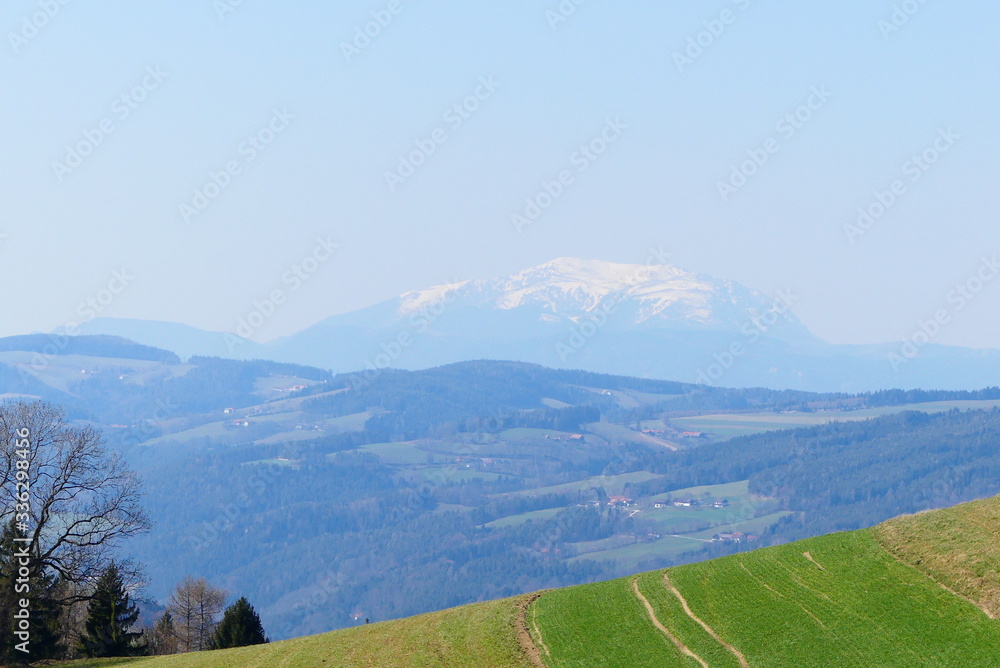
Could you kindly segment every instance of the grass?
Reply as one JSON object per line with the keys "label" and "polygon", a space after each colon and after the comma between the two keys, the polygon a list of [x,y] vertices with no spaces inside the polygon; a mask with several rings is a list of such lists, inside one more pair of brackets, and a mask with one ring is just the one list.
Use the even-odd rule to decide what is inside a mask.
{"label": "grass", "polygon": [[[697,616],[723,639],[744,654],[752,667],[788,667],[1000,666],[1000,626],[975,606],[943,589],[918,571],[898,561],[875,541],[871,529],[823,537],[676,568],[665,571]],[[551,652],[546,665],[673,666],[694,665],[688,657],[668,656],[655,643],[667,638],[653,628],[644,609],[628,596],[631,577],[617,581],[549,592],[536,601],[538,630]],[[739,666],[737,658],[684,612],[679,599],[666,588],[661,571],[638,576],[639,586],[666,628],[711,666]]]}
{"label": "grass", "polygon": [[[876,543],[870,530],[833,535],[670,570],[670,578],[687,599],[694,612],[725,639],[741,650],[753,666],[886,666],[1000,666],[1000,627],[975,608],[896,560]],[[821,568],[804,556],[807,551]],[[993,663],[982,660],[989,656],[997,658]]]}
{"label": "grass", "polygon": [[640,483],[661,477],[661,476],[644,470],[616,475],[604,476],[596,476],[577,481],[562,484],[517,491],[509,493],[506,496],[539,496],[549,494],[556,494],[568,492],[584,491],[594,488],[603,487],[609,495],[618,495],[622,493],[626,484],[631,483]]}
{"label": "grass", "polygon": [[920,411],[930,413],[944,412],[956,408],[962,410],[990,409],[1000,405],[1000,400],[956,400],[871,408],[872,409],[774,413],[776,412],[707,414],[698,416],[670,419],[671,425],[682,429],[710,433],[715,441],[769,431],[821,425],[833,421],[855,421],[907,411]]}
{"label": "grass", "polygon": [[708,498],[724,498],[733,503],[747,499],[750,495],[748,490],[749,480],[745,480],[723,484],[700,486],[676,490],[651,497],[651,501],[661,501],[667,498],[692,497],[699,499]]}
{"label": "grass", "polygon": [[790,511],[778,511],[770,514],[745,519],[725,524],[720,524],[708,529],[687,534],[693,538],[709,539],[717,533],[743,532],[749,534],[759,534],[769,527],[776,523],[781,519],[794,513]]}
{"label": "grass", "polygon": [[656,449],[662,448],[675,451],[679,449],[678,444],[651,436],[622,425],[597,422],[584,425],[586,431],[595,434],[612,443],[621,442],[646,446]]}
{"label": "grass", "polygon": [[[897,518],[875,528],[826,536],[616,580],[544,592],[527,610],[526,624],[545,665],[553,668],[596,666],[739,668],[742,657],[754,668],[966,667],[1000,668],[1000,622],[983,613],[996,607],[1000,578],[1000,501],[999,497],[942,511]],[[531,598],[523,596],[255,647],[135,660],[82,661],[65,664],[79,668],[138,666],[150,668],[241,668],[335,666],[423,667],[438,666],[488,666],[492,668],[525,668],[533,665],[517,641],[518,610]]]}
{"label": "grass", "polygon": [[885,523],[874,530],[875,539],[892,554],[948,588],[976,603],[995,619],[1000,617],[1000,496],[938,511],[901,517]]}
{"label": "grass", "polygon": [[524,656],[514,632],[518,607],[523,597],[466,606],[405,619],[362,626],[350,629],[247,648],[130,660],[79,661],[65,664],[74,668],[102,668],[106,666],[134,666],[145,668],[299,668],[322,666],[343,668],[389,666],[404,668],[488,666],[498,668],[531,668],[532,664]]}
{"label": "grass", "polygon": [[513,441],[526,440],[532,441],[539,440],[544,440],[547,435],[549,438],[566,437],[572,434],[569,432],[565,432],[548,429],[521,427],[515,427],[503,431],[498,434],[500,439]]}
{"label": "grass", "polygon": [[418,468],[405,468],[398,473],[398,477],[403,478],[414,483],[427,483],[433,485],[441,485],[454,484],[476,480],[491,482],[512,477],[506,474],[462,468],[458,465],[448,465],[444,466],[429,466]]}
{"label": "grass", "polygon": [[684,553],[702,549],[705,545],[704,541],[677,536],[667,536],[651,542],[639,542],[628,545],[590,552],[573,557],[569,561],[576,562],[585,560],[590,561],[609,561],[616,562],[620,568],[626,570],[638,568],[640,563],[655,559],[678,556]]}
{"label": "grass", "polygon": [[543,644],[550,652],[542,657],[546,665],[555,668],[606,666],[638,668],[650,667],[698,665],[684,659],[683,655],[650,623],[643,605],[632,592],[630,578],[557,590],[544,594],[529,608],[528,619],[537,646]]}
{"label": "grass", "polygon": [[[52,355],[46,357],[44,366],[32,369],[32,373],[42,382],[61,391],[69,391],[69,385],[88,377],[80,371],[97,372],[114,371],[128,376],[130,382],[142,384],[155,377],[173,372],[185,372],[192,367],[185,365],[184,369],[154,361],[96,357],[74,354],[72,355]],[[39,365],[35,353],[16,351],[0,351],[0,362],[13,366],[28,365]]]}
{"label": "grass", "polygon": [[284,389],[295,385],[312,386],[320,383],[320,381],[285,375],[277,375],[260,378],[257,378],[254,382],[254,393],[266,399],[278,398],[282,398],[284,392],[279,392],[279,389]]}
{"label": "grass", "polygon": [[565,509],[564,507],[548,508],[509,516],[494,520],[485,524],[486,527],[497,528],[501,528],[520,525],[528,521],[549,519]]}
{"label": "grass", "polygon": [[641,592],[651,604],[657,617],[661,622],[670,620],[668,629],[678,637],[683,639],[685,645],[714,668],[740,668],[739,662],[735,655],[723,647],[692,619],[686,615],[678,598],[664,586],[662,573],[657,571],[641,575],[636,579]]}
{"label": "grass", "polygon": [[390,465],[419,465],[431,463],[438,459],[434,455],[418,448],[413,444],[405,442],[394,442],[369,445],[360,448],[360,452],[368,452],[378,455],[383,462]]}

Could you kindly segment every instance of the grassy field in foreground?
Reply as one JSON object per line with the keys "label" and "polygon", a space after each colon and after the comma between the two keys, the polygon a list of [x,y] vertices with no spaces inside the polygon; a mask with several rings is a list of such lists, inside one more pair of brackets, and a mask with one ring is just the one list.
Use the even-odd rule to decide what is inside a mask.
{"label": "grassy field in foreground", "polygon": [[471,605],[424,615],[258,646],[228,650],[129,660],[99,660],[71,662],[63,665],[75,668],[94,668],[112,666],[135,666],[143,668],[301,668],[319,666],[333,668],[390,666],[403,668],[488,666],[498,668],[531,668],[532,664],[520,649],[514,627],[522,597]]}
{"label": "grassy field in foreground", "polygon": [[684,666],[684,656],[650,624],[642,603],[631,590],[631,579],[620,579],[607,582],[557,590],[544,594],[529,608],[528,621],[537,646],[543,649],[543,660],[547,666],[626,666],[638,668],[644,666]]}
{"label": "grassy field in foreground", "polygon": [[538,654],[533,660],[518,643],[518,613],[530,597],[519,597],[255,647],[147,659],[87,661],[65,664],[74,667],[137,666],[148,668],[391,667],[470,666],[496,668],[537,667],[537,659],[550,668],[602,666],[614,667],[771,668],[967,667],[1000,668],[1000,620],[990,618],[1000,603],[1000,497],[948,509],[898,518],[872,529],[840,533],[611,581],[544,592],[528,607],[525,620]]}
{"label": "grassy field in foreground", "polygon": [[[702,665],[695,658],[681,654],[677,644],[655,626],[632,588],[633,580],[654,609],[658,620],[683,646],[711,666],[739,666],[741,653],[752,667],[785,667],[1000,666],[1000,625],[971,604],[941,588],[926,576],[899,562],[875,541],[870,530],[823,537],[672,569],[659,572],[545,594],[533,604],[528,616],[536,619],[539,636],[551,652],[544,659],[549,667],[601,665],[642,667]],[[671,585],[681,593],[692,614],[708,626],[718,639],[687,614]]]}

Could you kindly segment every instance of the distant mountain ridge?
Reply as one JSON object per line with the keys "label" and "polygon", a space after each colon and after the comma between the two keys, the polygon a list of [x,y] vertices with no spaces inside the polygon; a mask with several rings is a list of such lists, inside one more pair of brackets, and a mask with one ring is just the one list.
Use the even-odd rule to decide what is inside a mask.
{"label": "distant mountain ridge", "polygon": [[914,358],[893,366],[889,360],[900,355],[899,344],[869,345],[832,345],[816,337],[793,315],[796,295],[782,291],[772,297],[735,282],[699,275],[668,264],[625,264],[573,258],[561,258],[498,278],[460,281],[407,292],[398,297],[353,312],[331,316],[292,335],[261,344],[182,325],[128,320],[95,319],[80,326],[81,333],[118,335],[184,355],[210,355],[239,359],[265,359],[317,366],[338,372],[377,371],[386,368],[420,369],[473,359],[502,359],[599,372],[736,387],[749,386],[816,391],[865,391],[894,388],[974,389],[994,384],[1000,375],[1000,351],[928,345]]}

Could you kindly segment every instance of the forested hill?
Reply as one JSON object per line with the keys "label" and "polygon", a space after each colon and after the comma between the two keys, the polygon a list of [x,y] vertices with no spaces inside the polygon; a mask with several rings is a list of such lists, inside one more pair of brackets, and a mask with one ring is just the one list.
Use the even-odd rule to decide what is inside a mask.
{"label": "forested hill", "polygon": [[605,420],[624,421],[654,418],[663,413],[680,414],[713,411],[758,411],[856,409],[905,405],[919,402],[1000,399],[998,387],[975,391],[889,391],[858,395],[771,390],[758,388],[733,389],[569,370],[557,370],[526,363],[484,360],[458,363],[426,370],[369,369],[335,375],[317,368],[259,360],[239,361],[197,356],[182,362],[172,353],[111,336],[71,336],[39,335],[0,338],[0,380],[6,393],[45,397],[67,405],[76,416],[99,422],[130,423],[161,412],[169,405],[172,418],[191,417],[231,408],[244,408],[294,395],[308,398],[300,408],[315,416],[340,417],[376,409],[371,426],[382,432],[396,430],[403,437],[427,436],[432,425],[469,423],[528,411],[587,406],[598,410]]}
{"label": "forested hill", "polygon": [[[107,358],[115,358],[161,362],[168,364],[180,364],[179,357],[170,351],[139,344],[117,336],[60,336],[48,334],[34,334],[0,338],[0,352],[15,351],[36,353],[43,357],[74,355]],[[35,359],[36,363],[41,363],[41,359]]]}
{"label": "forested hill", "polygon": [[837,529],[867,526],[888,517],[1000,492],[997,390],[849,395],[702,387],[673,382],[560,370],[504,361],[473,361],[420,371],[374,370],[343,374],[289,364],[194,357],[183,362],[106,339],[77,342],[51,355],[35,341],[23,339],[0,352],[0,394],[48,398],[66,407],[75,423],[97,426],[142,474],[156,530],[130,543],[132,555],[149,568],[149,597],[160,602],[185,575],[197,575],[254,600],[272,637],[281,638],[354,625],[359,616],[381,620],[544,588],[594,581],[650,568],[705,559]]}

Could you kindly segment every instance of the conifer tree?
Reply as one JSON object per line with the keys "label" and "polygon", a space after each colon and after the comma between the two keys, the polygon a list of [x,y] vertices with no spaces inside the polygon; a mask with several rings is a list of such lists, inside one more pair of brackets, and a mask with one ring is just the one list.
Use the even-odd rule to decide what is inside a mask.
{"label": "conifer tree", "polygon": [[[19,665],[46,659],[60,658],[63,649],[60,644],[61,637],[58,629],[59,606],[55,596],[57,578],[45,573],[38,555],[37,546],[24,544],[15,540],[19,536],[13,519],[3,524],[0,534],[0,637],[5,638],[0,650],[0,665]],[[29,573],[26,578],[22,576],[22,565]],[[27,610],[28,619],[23,621],[20,617]],[[22,608],[21,601],[28,601],[28,608]]]}
{"label": "conifer tree", "polygon": [[221,649],[268,643],[260,618],[253,607],[244,596],[226,610],[222,620],[216,629],[210,644],[210,649]]}
{"label": "conifer tree", "polygon": [[151,646],[151,653],[155,655],[165,655],[177,653],[178,644],[177,639],[177,631],[173,622],[173,618],[170,612],[166,611],[160,618],[152,629]]}
{"label": "conifer tree", "polygon": [[137,623],[139,613],[138,608],[131,601],[117,566],[112,562],[100,577],[88,607],[88,615],[85,624],[85,630],[80,639],[78,649],[88,657],[119,657],[143,655],[146,649],[142,631],[133,632],[129,630]]}

